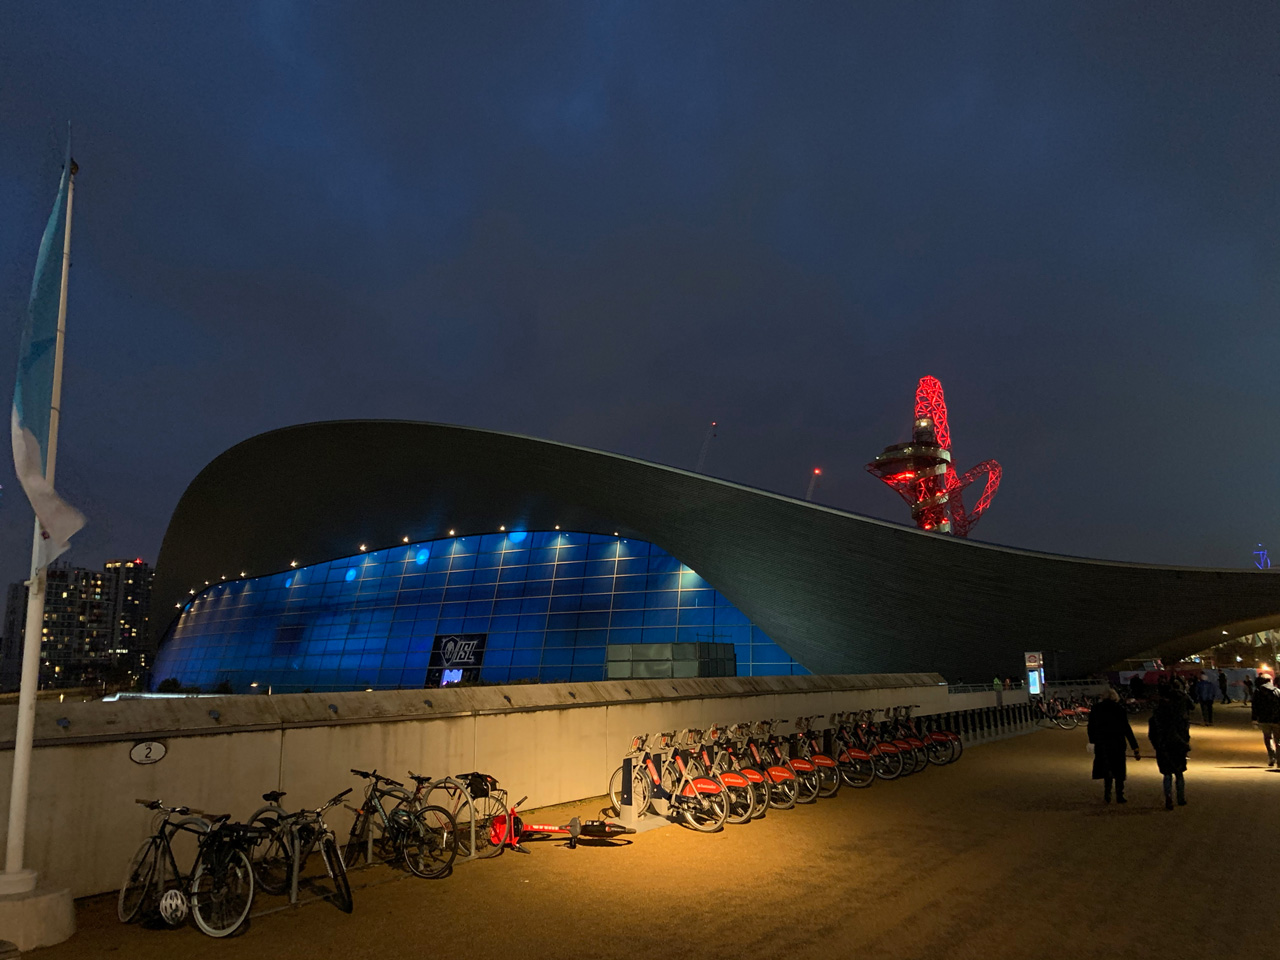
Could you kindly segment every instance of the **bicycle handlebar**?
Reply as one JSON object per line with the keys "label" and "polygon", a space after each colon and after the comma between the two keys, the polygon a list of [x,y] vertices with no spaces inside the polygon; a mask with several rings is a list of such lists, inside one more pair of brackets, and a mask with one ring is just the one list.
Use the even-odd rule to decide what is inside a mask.
{"label": "bicycle handlebar", "polygon": [[376,783],[380,782],[403,788],[404,784],[394,779],[377,774],[376,770],[368,772],[350,768],[351,773],[365,779],[371,779]]}
{"label": "bicycle handlebar", "polygon": [[185,816],[193,812],[188,806],[170,807],[165,807],[159,799],[152,800],[140,799],[135,799],[135,803],[141,805],[150,810],[162,810],[167,813]]}
{"label": "bicycle handlebar", "polygon": [[337,804],[344,798],[353,791],[354,788],[349,787],[334,797],[315,812],[321,813]]}

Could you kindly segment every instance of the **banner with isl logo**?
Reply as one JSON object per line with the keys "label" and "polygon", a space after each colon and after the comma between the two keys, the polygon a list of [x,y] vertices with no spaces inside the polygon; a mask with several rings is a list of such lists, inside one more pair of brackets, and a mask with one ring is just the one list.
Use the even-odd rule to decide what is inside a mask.
{"label": "banner with isl logo", "polygon": [[425,683],[425,687],[437,687],[465,681],[475,681],[479,679],[487,634],[452,634],[435,636],[429,661]]}

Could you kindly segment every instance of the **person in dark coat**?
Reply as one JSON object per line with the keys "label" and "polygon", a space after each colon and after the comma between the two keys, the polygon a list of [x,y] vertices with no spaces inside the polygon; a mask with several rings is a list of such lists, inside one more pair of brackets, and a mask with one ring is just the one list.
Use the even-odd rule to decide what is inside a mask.
{"label": "person in dark coat", "polygon": [[1279,761],[1276,744],[1280,744],[1280,691],[1270,676],[1261,674],[1256,677],[1252,697],[1252,722],[1262,730],[1265,745],[1268,755],[1268,766],[1273,768]]}
{"label": "person in dark coat", "polygon": [[1213,725],[1213,708],[1216,695],[1215,686],[1210,679],[1210,674],[1205,672],[1195,686],[1196,698],[1200,705],[1204,725]]}
{"label": "person in dark coat", "polygon": [[1223,704],[1225,705],[1232,702],[1228,695],[1228,680],[1224,671],[1219,670],[1217,680],[1220,690]]}
{"label": "person in dark coat", "polygon": [[1126,740],[1136,761],[1140,759],[1139,748],[1125,709],[1119,702],[1119,697],[1114,689],[1110,689],[1091,709],[1087,729],[1089,742],[1093,745],[1093,758],[1092,779],[1102,779],[1104,783],[1104,803],[1111,803],[1112,785],[1114,780],[1117,803],[1126,803],[1124,788],[1126,776]]}
{"label": "person in dark coat", "polygon": [[1177,804],[1186,805],[1184,775],[1187,765],[1187,755],[1190,751],[1189,724],[1180,700],[1185,696],[1165,686],[1160,689],[1160,698],[1149,722],[1148,737],[1155,750],[1158,767],[1162,775],[1166,810],[1172,810],[1174,805],[1174,785],[1176,781]]}

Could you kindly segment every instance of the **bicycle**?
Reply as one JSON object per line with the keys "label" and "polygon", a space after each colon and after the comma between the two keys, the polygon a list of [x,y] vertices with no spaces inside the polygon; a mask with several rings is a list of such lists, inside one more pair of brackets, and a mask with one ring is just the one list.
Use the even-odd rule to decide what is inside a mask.
{"label": "bicycle", "polygon": [[[343,865],[350,870],[363,857],[370,863],[374,862],[375,846],[380,859],[385,862],[402,861],[413,874],[426,879],[441,878],[449,873],[457,853],[456,825],[447,810],[429,805],[415,809],[413,798],[399,781],[370,772],[351,769],[353,774],[369,781],[362,804],[358,809],[342,854]],[[393,798],[397,803],[388,812],[383,798]]]}
{"label": "bicycle", "polygon": [[220,938],[232,935],[248,920],[255,893],[255,880],[250,854],[265,834],[263,828],[250,824],[230,822],[228,814],[215,819],[202,844],[190,882],[189,902],[191,915],[200,930],[211,937]]}
{"label": "bicycle", "polygon": [[842,780],[851,787],[860,789],[872,786],[877,779],[875,762],[871,754],[856,744],[847,713],[836,713],[829,716],[834,729],[833,738],[838,766]]}
{"label": "bicycle", "polygon": [[[228,814],[212,818],[195,815],[190,807],[166,807],[158,800],[139,799],[134,802],[160,814],[153,835],[143,842],[131,859],[116,903],[119,920],[128,924],[138,918],[149,903],[154,902],[165,925],[179,926],[189,915],[201,932],[219,939],[235,933],[248,918],[254,896],[254,876],[248,853],[260,839],[260,829],[246,824],[230,823]],[[189,875],[179,869],[173,850],[173,839],[181,832],[197,836],[197,849]]]}
{"label": "bicycle", "polygon": [[444,801],[437,801],[437,809],[442,808],[450,814],[455,825],[458,851],[466,859],[482,859],[500,854],[505,837],[494,838],[494,823],[506,813],[506,793],[492,776],[476,772],[435,780],[409,773],[417,788],[410,798],[416,811],[424,800],[431,801],[437,792],[444,793]]}
{"label": "bicycle", "polygon": [[744,747],[756,766],[768,779],[768,806],[777,809],[790,809],[795,806],[798,790],[795,771],[775,763],[774,756],[767,745],[760,742],[758,736],[767,736],[767,724],[759,722],[750,726],[744,741]]}
{"label": "bicycle", "polygon": [[767,754],[772,757],[777,765],[793,772],[796,789],[795,802],[806,804],[816,802],[819,794],[819,779],[816,765],[807,759],[789,756],[789,751],[784,752],[782,745],[790,742],[773,733],[773,726],[787,721],[770,720],[759,722],[765,733],[765,745]]}
{"label": "bicycle", "polygon": [[801,755],[800,759],[805,759],[814,766],[818,784],[817,796],[823,798],[831,798],[837,794],[843,782],[835,760],[823,751],[816,732],[812,727],[813,717],[799,717],[794,721],[797,733],[795,742]]}
{"label": "bicycle", "polygon": [[[254,851],[253,862],[258,885],[269,894],[278,895],[288,891],[291,902],[297,903],[299,881],[309,856],[318,848],[329,878],[335,889],[331,899],[340,910],[349,914],[353,909],[353,899],[345,865],[337,844],[336,835],[323,818],[324,812],[335,806],[351,793],[353,788],[348,788],[318,808],[291,813],[257,812],[251,822],[267,830],[266,838]],[[263,799],[274,806],[265,810],[280,810],[276,805],[285,794],[279,790],[262,795]]]}
{"label": "bicycle", "polygon": [[756,797],[750,781],[741,773],[732,769],[730,756],[722,749],[717,749],[721,744],[721,729],[713,725],[707,733],[702,733],[695,751],[707,775],[720,784],[727,803],[726,822],[738,825],[751,821],[755,813]]}
{"label": "bicycle", "polygon": [[545,839],[558,835],[567,835],[569,849],[576,849],[579,838],[602,839],[611,840],[619,836],[636,833],[635,829],[611,821],[595,819],[583,821],[576,817],[571,818],[569,824],[562,825],[525,823],[516,809],[527,800],[527,796],[522,798],[496,819],[492,826],[492,841],[497,847],[499,853],[507,847],[521,853],[532,852],[522,846],[523,841]]}
{"label": "bicycle", "polygon": [[[166,807],[158,800],[137,799],[136,803],[158,813],[152,824],[153,835],[143,842],[130,860],[117,901],[118,919],[124,923],[134,922],[147,908],[161,908],[161,915],[165,922],[175,926],[185,918],[185,893],[182,897],[182,910],[178,911],[173,898],[163,907],[162,902],[174,883],[179,889],[187,884],[199,853],[199,846],[209,831],[210,821],[187,806]],[[179,867],[173,848],[173,840],[180,832],[197,836],[197,848],[192,860],[191,872],[184,873]]]}

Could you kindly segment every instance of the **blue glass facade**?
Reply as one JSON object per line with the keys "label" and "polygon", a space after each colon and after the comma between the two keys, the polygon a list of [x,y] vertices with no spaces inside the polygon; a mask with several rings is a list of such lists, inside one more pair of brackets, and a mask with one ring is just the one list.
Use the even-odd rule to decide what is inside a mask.
{"label": "blue glass facade", "polygon": [[478,638],[482,653],[477,676],[486,682],[603,680],[609,644],[712,642],[734,644],[739,676],[808,673],[690,568],[654,545],[631,539],[578,533],[517,531],[409,544],[247,580],[216,584],[199,593],[185,608],[159,648],[152,675],[153,686],[168,678],[209,691],[226,682],[239,694],[269,686],[275,691],[423,688],[439,637]]}

